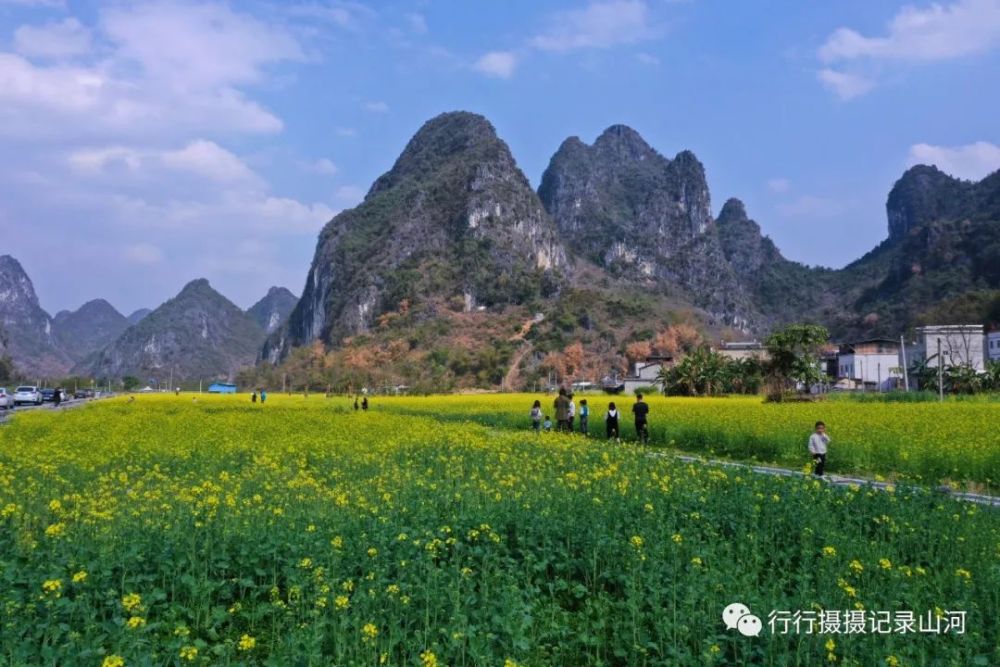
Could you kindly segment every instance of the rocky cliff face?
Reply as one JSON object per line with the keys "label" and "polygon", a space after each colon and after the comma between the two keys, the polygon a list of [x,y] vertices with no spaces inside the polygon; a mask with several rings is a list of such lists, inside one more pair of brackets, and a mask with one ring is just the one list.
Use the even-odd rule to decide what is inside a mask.
{"label": "rocky cliff face", "polygon": [[97,299],[84,304],[75,312],[63,311],[55,316],[53,324],[56,338],[61,346],[74,361],[78,362],[117,339],[130,325],[127,319],[105,300]]}
{"label": "rocky cliff face", "polygon": [[282,325],[299,300],[291,291],[282,287],[271,287],[266,296],[251,307],[247,312],[267,334],[271,334]]}
{"label": "rocky cliff face", "polygon": [[683,289],[696,304],[718,315],[728,323],[744,327],[754,316],[752,307],[724,253],[711,212],[710,196],[703,166],[691,152],[685,150],[671,160],[657,153],[633,129],[617,124],[604,131],[590,147],[575,137],[566,140],[552,159],[542,178],[539,196],[560,230],[560,238],[569,248],[615,275]]}
{"label": "rocky cliff face", "polygon": [[810,267],[785,259],[770,238],[764,236],[758,223],[749,218],[743,203],[737,199],[730,199],[725,202],[716,221],[720,241],[726,258],[752,302],[754,310],[759,313],[758,331],[765,331],[776,325],[798,321],[826,321],[837,308],[833,290],[835,272],[828,269]]}
{"label": "rocky cliff face", "polygon": [[33,284],[18,261],[11,256],[0,256],[0,328],[5,334],[7,350],[19,371],[29,376],[59,376],[69,370],[72,361],[61,347],[54,333],[52,319],[40,306]]}
{"label": "rocky cliff face", "polygon": [[961,323],[984,319],[967,302],[980,300],[985,311],[991,299],[1000,302],[1000,170],[975,183],[952,178],[932,166],[918,165],[905,172],[890,191],[886,206],[890,236],[880,246],[839,273],[838,280],[847,294],[847,332],[894,334],[905,326],[933,321],[937,323]]}
{"label": "rocky cliff face", "polygon": [[136,325],[126,330],[115,342],[96,353],[77,367],[76,372],[97,377],[120,377],[133,374],[145,382],[152,378],[164,381],[172,374],[175,381],[194,380],[232,379],[238,371],[253,364],[265,334],[254,320],[212,288],[207,280],[201,279],[190,283],[174,298],[166,302]]}
{"label": "rocky cliff face", "polygon": [[380,314],[396,309],[404,301],[413,306],[437,300],[461,300],[467,308],[525,302],[554,291],[567,258],[554,226],[507,147],[486,119],[470,112],[445,113],[427,122],[413,137],[390,171],[378,178],[359,207],[339,214],[323,229],[302,297],[284,326],[271,336],[264,348],[264,357],[276,361],[292,348],[318,339],[333,344],[369,329]]}

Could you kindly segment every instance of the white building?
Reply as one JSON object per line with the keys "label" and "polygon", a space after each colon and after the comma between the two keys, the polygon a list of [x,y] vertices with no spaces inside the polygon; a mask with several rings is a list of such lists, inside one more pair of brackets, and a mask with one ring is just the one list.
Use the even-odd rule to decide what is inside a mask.
{"label": "white building", "polygon": [[900,359],[900,343],[889,339],[870,339],[841,345],[837,357],[837,376],[839,380],[849,380],[848,386],[864,386],[880,391],[887,391],[897,387],[902,377],[902,365]]}
{"label": "white building", "polygon": [[940,362],[946,368],[957,366],[968,366],[980,372],[984,370],[986,357],[984,347],[986,340],[982,325],[948,325],[946,326],[929,326],[916,328],[917,342],[911,362],[918,359],[924,359],[930,368],[937,368]]}
{"label": "white building", "polygon": [[625,394],[634,393],[637,389],[657,384],[657,379],[662,369],[672,361],[672,357],[658,356],[652,356],[634,364],[632,373],[625,377],[623,381]]}
{"label": "white building", "polygon": [[768,359],[769,355],[763,344],[755,340],[751,341],[743,341],[723,342],[716,352],[722,356],[732,360],[740,360],[749,358],[753,358],[764,361]]}
{"label": "white building", "polygon": [[990,361],[1000,361],[1000,331],[996,331],[986,334],[986,346],[985,350],[987,357]]}

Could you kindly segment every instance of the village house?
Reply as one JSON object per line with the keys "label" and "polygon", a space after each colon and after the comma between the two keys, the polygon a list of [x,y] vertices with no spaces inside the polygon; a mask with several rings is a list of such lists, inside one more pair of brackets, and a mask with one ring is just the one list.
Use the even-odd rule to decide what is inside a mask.
{"label": "village house", "polygon": [[769,357],[768,353],[763,344],[755,340],[751,341],[744,341],[722,342],[720,346],[716,351],[718,354],[732,360],[738,360],[754,358],[765,362]]}
{"label": "village house", "polygon": [[937,368],[940,363],[945,368],[957,366],[967,366],[981,373],[985,368],[986,352],[983,347],[987,343],[983,325],[947,325],[920,327],[916,328],[917,340],[912,352],[907,348],[908,361],[911,363],[922,358],[930,368]]}
{"label": "village house", "polygon": [[860,387],[871,388],[878,391],[887,391],[897,387],[902,376],[902,364],[900,358],[900,343],[891,339],[873,338],[840,345],[837,357],[837,376],[840,381],[847,380],[846,384],[849,388]]}
{"label": "village house", "polygon": [[657,379],[661,371],[672,363],[673,359],[669,356],[654,355],[646,357],[644,360],[635,362],[633,366],[632,372],[623,379],[624,393],[633,393],[638,389],[657,384]]}
{"label": "village house", "polygon": [[988,360],[993,361],[1000,361],[1000,330],[996,331],[993,331],[986,334],[986,345],[985,349]]}

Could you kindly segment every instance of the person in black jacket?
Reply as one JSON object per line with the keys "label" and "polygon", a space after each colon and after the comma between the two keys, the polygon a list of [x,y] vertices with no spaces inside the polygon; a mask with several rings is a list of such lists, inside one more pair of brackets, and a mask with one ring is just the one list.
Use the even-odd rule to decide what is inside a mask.
{"label": "person in black jacket", "polygon": [[633,406],[632,411],[634,415],[635,422],[635,426],[637,437],[643,444],[648,443],[649,437],[647,416],[648,418],[649,406],[643,400],[643,395],[637,392],[636,397],[636,402]]}

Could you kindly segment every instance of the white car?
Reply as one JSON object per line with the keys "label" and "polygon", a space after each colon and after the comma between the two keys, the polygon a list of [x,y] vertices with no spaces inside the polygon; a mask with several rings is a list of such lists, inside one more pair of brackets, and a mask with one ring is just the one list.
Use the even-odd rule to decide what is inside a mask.
{"label": "white car", "polygon": [[14,405],[13,397],[10,395],[5,387],[0,387],[0,408],[3,408],[5,410],[13,409]]}
{"label": "white car", "polygon": [[37,405],[41,405],[43,401],[42,394],[38,387],[32,386],[20,386],[15,391],[13,399],[15,406],[22,404],[29,403]]}

